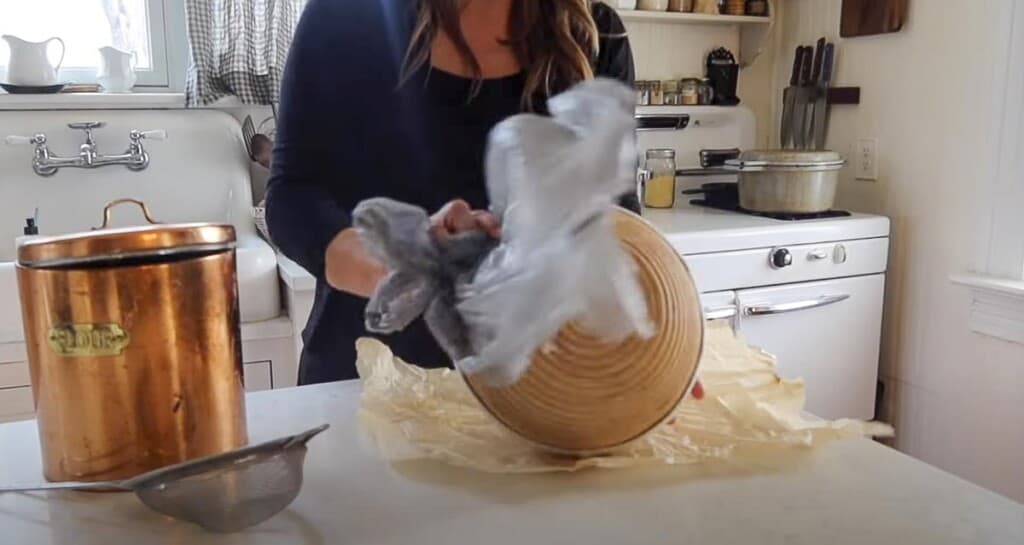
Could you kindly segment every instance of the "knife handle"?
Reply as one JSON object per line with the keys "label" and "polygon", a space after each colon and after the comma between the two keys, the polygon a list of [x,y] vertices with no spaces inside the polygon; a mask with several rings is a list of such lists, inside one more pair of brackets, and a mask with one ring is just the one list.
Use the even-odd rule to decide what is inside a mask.
{"label": "knife handle", "polygon": [[794,56],[794,61],[791,74],[790,85],[792,87],[798,85],[804,50],[803,46],[797,46]]}
{"label": "knife handle", "polygon": [[811,83],[817,83],[820,79],[822,71],[822,64],[826,42],[825,38],[823,37],[818,40],[814,51],[814,55],[812,69]]}
{"label": "knife handle", "polygon": [[808,85],[810,81],[811,70],[812,66],[812,58],[813,50],[809,45],[804,48],[804,54],[801,61],[801,72],[799,85],[804,86]]}
{"label": "knife handle", "polygon": [[825,48],[823,63],[821,78],[826,85],[831,83],[834,66],[834,44],[828,43]]}

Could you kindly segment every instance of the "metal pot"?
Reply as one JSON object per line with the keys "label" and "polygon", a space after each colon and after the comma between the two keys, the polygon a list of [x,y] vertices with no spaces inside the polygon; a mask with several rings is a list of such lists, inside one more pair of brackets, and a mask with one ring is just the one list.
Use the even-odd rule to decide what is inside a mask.
{"label": "metal pot", "polygon": [[838,172],[846,163],[838,153],[827,151],[767,150],[750,150],[742,153],[738,159],[726,161],[725,169],[739,172],[739,198],[741,207],[755,212],[776,213],[817,213],[827,211],[833,207],[838,179]]}
{"label": "metal pot", "polygon": [[106,229],[112,206],[129,201],[142,207],[147,220],[154,223],[143,202],[122,199],[105,207],[103,227],[92,232],[31,240],[19,245],[17,269],[33,395],[36,406],[45,477],[52,481],[88,481],[122,479],[167,465],[244,446],[247,442],[234,248],[235,234],[231,225],[209,224],[155,225],[122,229]]}

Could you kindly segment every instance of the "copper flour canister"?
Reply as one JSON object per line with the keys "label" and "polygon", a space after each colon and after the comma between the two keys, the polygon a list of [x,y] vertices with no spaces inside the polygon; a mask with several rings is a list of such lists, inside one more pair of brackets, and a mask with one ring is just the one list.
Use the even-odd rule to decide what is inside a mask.
{"label": "copper flour canister", "polygon": [[244,446],[247,442],[233,227],[219,224],[155,224],[143,227],[106,229],[112,206],[126,202],[140,205],[149,223],[154,223],[143,203],[124,198],[105,207],[103,228],[86,233],[36,239],[19,245],[17,269],[29,363],[46,479],[53,481],[90,481],[126,478],[167,465]]}

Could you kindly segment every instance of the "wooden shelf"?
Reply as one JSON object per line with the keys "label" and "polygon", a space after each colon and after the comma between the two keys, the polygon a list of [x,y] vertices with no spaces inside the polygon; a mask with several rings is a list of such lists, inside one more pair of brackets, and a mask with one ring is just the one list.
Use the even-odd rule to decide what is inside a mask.
{"label": "wooden shelf", "polygon": [[769,16],[745,16],[655,11],[616,9],[618,13],[625,22],[640,22],[679,25],[709,25],[732,26],[738,27],[740,36],[740,48],[737,59],[741,67],[749,66],[765,49],[770,35],[774,27],[775,9],[773,0],[768,0],[768,10]]}
{"label": "wooden shelf", "polygon": [[711,24],[726,25],[749,24],[769,24],[773,21],[771,16],[714,15],[710,14],[651,11],[618,9],[617,11],[623,20],[629,22],[648,22],[668,24]]}

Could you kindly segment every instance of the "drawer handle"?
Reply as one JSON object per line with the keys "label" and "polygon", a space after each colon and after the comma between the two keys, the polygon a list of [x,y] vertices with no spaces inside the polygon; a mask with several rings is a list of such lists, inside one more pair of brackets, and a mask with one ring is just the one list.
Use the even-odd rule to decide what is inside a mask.
{"label": "drawer handle", "polygon": [[746,306],[743,311],[743,315],[750,316],[769,315],[786,313],[831,305],[848,299],[851,295],[845,294],[837,295],[826,295],[816,298],[775,304]]}
{"label": "drawer handle", "polygon": [[704,309],[704,314],[705,320],[709,320],[724,319],[734,317],[737,313],[736,306],[721,306],[723,307],[707,308]]}

